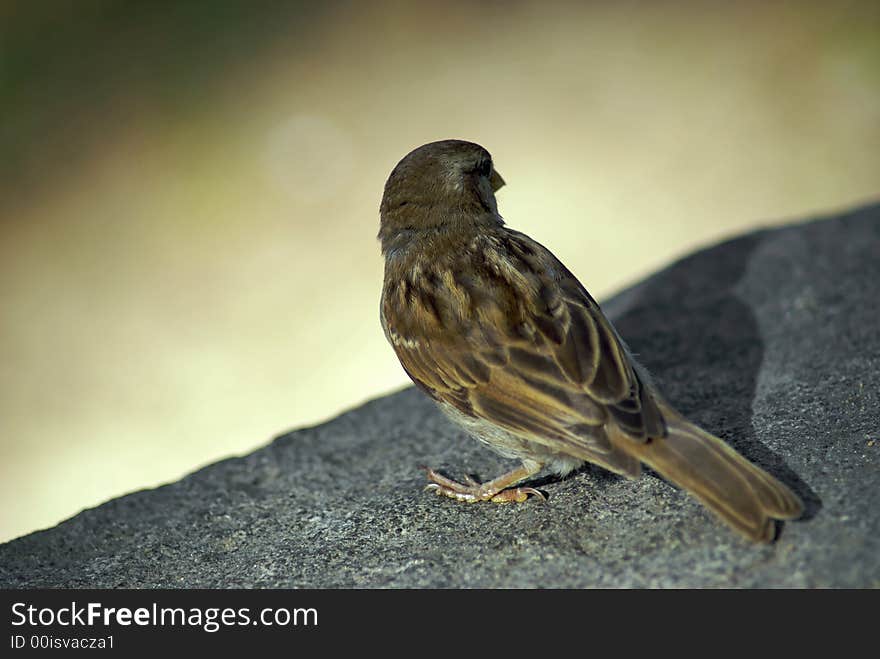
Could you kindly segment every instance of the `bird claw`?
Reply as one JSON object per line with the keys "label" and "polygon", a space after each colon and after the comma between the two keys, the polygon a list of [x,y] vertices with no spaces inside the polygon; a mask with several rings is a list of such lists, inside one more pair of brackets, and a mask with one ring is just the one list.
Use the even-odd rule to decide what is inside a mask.
{"label": "bird claw", "polygon": [[530,487],[519,487],[503,489],[488,488],[468,475],[464,477],[464,484],[451,480],[429,468],[426,468],[427,476],[432,482],[425,486],[425,491],[433,491],[439,496],[445,496],[460,501],[471,503],[482,501],[488,501],[496,503],[525,502],[530,495],[545,501],[547,497],[537,489]]}
{"label": "bird claw", "polygon": [[489,500],[496,503],[502,503],[515,502],[520,503],[526,501],[530,495],[534,496],[540,500],[545,501],[546,497],[543,493],[536,489],[531,487],[517,487],[503,490]]}

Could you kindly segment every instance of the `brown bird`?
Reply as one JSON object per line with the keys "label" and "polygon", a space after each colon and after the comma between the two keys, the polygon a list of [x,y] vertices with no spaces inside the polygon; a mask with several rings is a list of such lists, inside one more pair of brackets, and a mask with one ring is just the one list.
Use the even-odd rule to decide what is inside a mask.
{"label": "brown bird", "polygon": [[664,399],[585,288],[549,250],[522,233],[506,228],[497,208],[495,193],[504,183],[485,148],[466,141],[449,140],[422,145],[403,158],[389,175],[380,208],[381,227],[378,235],[385,260],[380,322],[407,375],[455,422],[503,456],[521,461],[521,467],[483,484],[466,477],[462,484],[428,469],[429,489],[461,501],[521,502],[540,491],[520,484],[544,470],[563,476],[588,461],[633,479],[640,475],[642,462],[689,492],[734,529],[752,541],[771,542],[775,533],[774,519],[794,519],[802,513],[802,502],[782,483],[738,454],[720,439],[690,423]]}

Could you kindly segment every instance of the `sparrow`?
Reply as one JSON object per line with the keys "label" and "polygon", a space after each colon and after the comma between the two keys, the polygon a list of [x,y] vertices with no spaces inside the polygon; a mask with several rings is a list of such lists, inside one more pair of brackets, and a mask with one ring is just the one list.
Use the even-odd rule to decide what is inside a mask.
{"label": "sparrow", "polygon": [[468,141],[448,140],[421,145],[404,157],[388,176],[380,207],[379,239],[385,264],[380,307],[381,326],[402,366],[415,385],[433,399],[450,419],[502,456],[520,461],[518,468],[482,484],[467,476],[460,483],[428,468],[428,489],[460,501],[523,502],[531,495],[543,498],[541,491],[523,484],[541,472],[564,476],[588,462],[634,480],[644,464],[697,499],[733,529],[756,543],[773,541],[777,521],[801,516],[802,501],[784,484],[743,457],[722,440],[690,422],[669,404],[583,285],[547,248],[520,232],[507,228],[498,210],[495,194],[505,183],[486,148]]}

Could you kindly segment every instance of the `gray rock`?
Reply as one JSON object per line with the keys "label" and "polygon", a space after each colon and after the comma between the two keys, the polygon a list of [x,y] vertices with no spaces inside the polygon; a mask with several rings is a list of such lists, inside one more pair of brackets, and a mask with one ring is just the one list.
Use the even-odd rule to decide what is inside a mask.
{"label": "gray rock", "polygon": [[453,428],[425,397],[411,388],[369,403],[326,424],[289,433],[247,456],[218,462],[169,485],[117,498],[57,525],[0,546],[0,585],[13,588],[56,587],[872,587],[880,587],[880,430],[877,419],[880,399],[880,204],[837,217],[749,234],[689,256],[604,304],[625,339],[683,412],[791,486],[806,501],[806,516],[783,526],[777,543],[766,547],[748,544],[716,521],[697,502],[650,473],[633,483],[593,467],[541,485],[550,499],[515,505],[466,505],[425,493],[421,465],[431,465],[457,477],[469,472],[487,479],[511,465]]}

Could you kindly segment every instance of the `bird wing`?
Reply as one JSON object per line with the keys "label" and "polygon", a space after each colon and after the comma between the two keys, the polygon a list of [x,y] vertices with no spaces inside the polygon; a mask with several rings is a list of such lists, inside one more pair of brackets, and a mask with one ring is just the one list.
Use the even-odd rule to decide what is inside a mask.
{"label": "bird wing", "polygon": [[432,397],[468,416],[487,419],[507,430],[541,444],[632,476],[638,475],[639,463],[613,445],[603,428],[611,419],[632,438],[643,441],[663,434],[662,417],[634,369],[627,352],[597,304],[579,282],[547,249],[522,234],[507,230],[459,257],[470,262],[435,263],[430,270],[417,270],[386,282],[382,302],[382,320],[387,336],[408,376]]}

